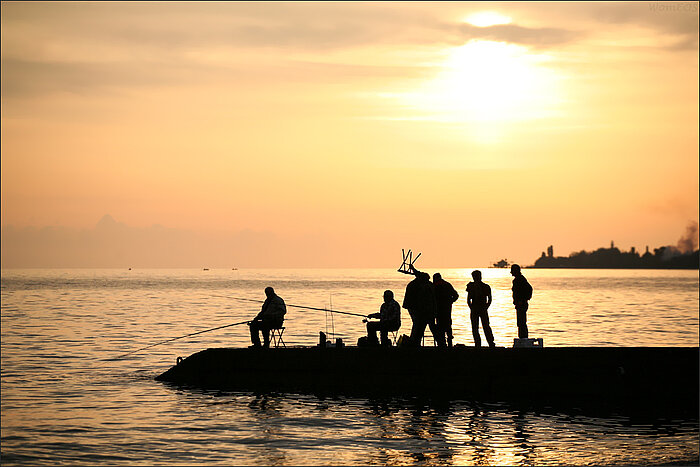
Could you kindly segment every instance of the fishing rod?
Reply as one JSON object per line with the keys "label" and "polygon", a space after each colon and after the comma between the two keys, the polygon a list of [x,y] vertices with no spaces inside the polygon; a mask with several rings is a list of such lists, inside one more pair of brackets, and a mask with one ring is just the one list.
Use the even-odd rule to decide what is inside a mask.
{"label": "fishing rod", "polygon": [[[324,308],[319,308],[290,304],[286,304],[286,306],[291,307],[306,309],[320,311],[325,311],[329,312],[349,315],[353,316],[366,317],[366,315],[362,314],[333,310],[329,310]],[[238,300],[254,302],[260,303],[264,303],[264,301],[251,299],[242,298],[234,297],[221,297],[224,298],[228,298]]]}
{"label": "fishing rod", "polygon": [[221,326],[205,330],[192,333],[182,336],[170,339],[135,350],[121,355],[114,358],[114,360],[120,359],[124,357],[143,350],[176,340],[208,332],[216,330],[239,325],[250,323],[250,319],[246,321],[240,322]]}
{"label": "fishing rod", "polygon": [[[205,330],[192,333],[160,342],[117,356],[113,360],[117,360],[129,355],[163,344],[188,337],[216,330],[249,323],[250,320],[240,322],[221,326]],[[323,311],[343,314],[362,317],[365,319],[366,315],[355,313],[338,311],[297,305],[287,304],[287,306],[312,310]],[[223,298],[227,298],[244,301],[260,303],[264,303],[264,301],[258,300],[234,297],[220,297]]]}

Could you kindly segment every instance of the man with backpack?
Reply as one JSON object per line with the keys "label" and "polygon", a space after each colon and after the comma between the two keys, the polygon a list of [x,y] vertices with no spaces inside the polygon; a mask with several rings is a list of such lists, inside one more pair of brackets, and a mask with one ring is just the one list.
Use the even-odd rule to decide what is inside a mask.
{"label": "man with backpack", "polygon": [[510,273],[514,276],[512,288],[513,302],[515,306],[518,331],[518,336],[520,339],[524,339],[528,338],[527,316],[528,302],[532,296],[533,289],[521,272],[521,267],[517,264],[512,264]]}

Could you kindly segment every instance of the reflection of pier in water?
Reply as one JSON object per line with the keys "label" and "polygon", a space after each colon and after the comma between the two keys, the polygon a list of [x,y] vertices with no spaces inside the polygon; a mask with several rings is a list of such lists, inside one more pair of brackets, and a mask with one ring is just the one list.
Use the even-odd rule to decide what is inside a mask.
{"label": "reflection of pier in water", "polygon": [[244,444],[264,465],[349,464],[414,465],[527,465],[538,464],[633,463],[650,455],[650,464],[681,448],[691,460],[697,453],[697,418],[672,426],[670,419],[634,418],[618,413],[604,415],[573,409],[563,411],[544,405],[527,405],[440,400],[432,398],[391,398],[321,397],[312,395],[213,391],[197,389],[179,391],[181,402],[189,405],[200,399],[209,418],[217,419],[225,435],[213,449],[225,456],[233,448],[227,444]]}

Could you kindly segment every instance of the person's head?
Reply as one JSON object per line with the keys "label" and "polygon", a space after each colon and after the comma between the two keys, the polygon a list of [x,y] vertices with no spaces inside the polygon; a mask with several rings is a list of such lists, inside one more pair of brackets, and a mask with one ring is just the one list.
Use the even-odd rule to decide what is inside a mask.
{"label": "person's head", "polygon": [[471,274],[474,280],[478,282],[481,281],[482,277],[482,274],[480,270],[473,270]]}
{"label": "person's head", "polygon": [[428,273],[422,272],[417,272],[416,277],[424,281],[430,281],[430,276]]}
{"label": "person's head", "polygon": [[383,295],[384,301],[387,303],[394,299],[394,295],[392,291],[390,290],[386,290]]}
{"label": "person's head", "polygon": [[442,279],[441,274],[439,273],[434,273],[433,276],[433,281],[436,282]]}
{"label": "person's head", "polygon": [[265,293],[268,298],[269,298],[275,295],[274,289],[271,287],[266,287],[265,289]]}
{"label": "person's head", "polygon": [[521,267],[517,264],[513,264],[511,267],[510,271],[513,276],[516,276],[521,274]]}

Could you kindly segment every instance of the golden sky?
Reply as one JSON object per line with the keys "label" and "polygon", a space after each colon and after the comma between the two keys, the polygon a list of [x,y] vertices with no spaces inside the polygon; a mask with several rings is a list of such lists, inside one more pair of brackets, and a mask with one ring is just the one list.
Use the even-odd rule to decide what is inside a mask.
{"label": "golden sky", "polygon": [[[611,239],[622,249],[675,244],[690,221],[698,221],[698,3],[396,3],[132,3],[2,2],[2,230],[51,227],[64,235],[91,232],[106,213],[131,235],[161,236],[175,247],[145,265],[228,265],[255,266],[398,267],[401,247],[423,252],[422,264],[449,267],[485,266],[503,257],[530,265],[550,243],[557,255],[609,245]],[[57,248],[47,233],[43,243],[32,244],[35,255]],[[195,251],[173,239],[189,235],[204,245]],[[3,241],[3,266],[23,264],[4,261],[16,248]]]}

